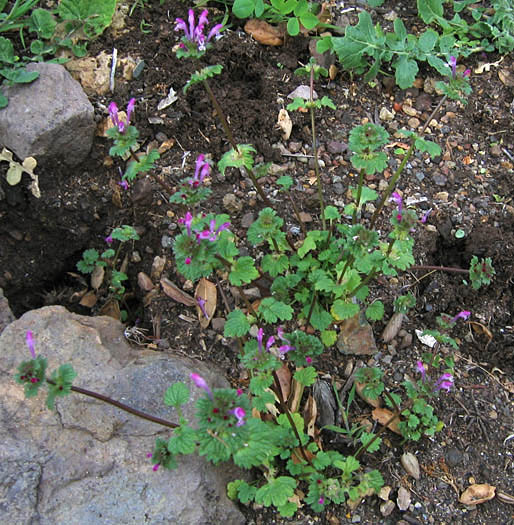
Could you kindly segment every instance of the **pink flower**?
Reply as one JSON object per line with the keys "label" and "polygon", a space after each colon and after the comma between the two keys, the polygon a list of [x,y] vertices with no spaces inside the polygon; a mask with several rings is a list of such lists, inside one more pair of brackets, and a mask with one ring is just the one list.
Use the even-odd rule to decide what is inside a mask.
{"label": "pink flower", "polygon": [[469,311],[462,311],[450,320],[451,323],[454,323],[460,318],[464,319],[462,320],[467,320],[471,314],[471,312]]}
{"label": "pink flower", "polygon": [[36,359],[35,347],[34,345],[33,332],[29,329],[26,333],[26,343],[33,359]]}
{"label": "pink flower", "polygon": [[200,297],[199,297],[195,299],[203,315],[206,319],[209,319],[209,316],[205,308],[206,302],[207,301]]}
{"label": "pink flower", "polygon": [[420,372],[423,383],[426,379],[426,370],[422,361],[418,361],[416,367],[417,365],[417,370]]}
{"label": "pink flower", "polygon": [[197,234],[198,240],[205,239],[209,240],[211,242],[215,242],[219,237],[220,232],[229,228],[231,224],[228,222],[224,223],[216,229],[216,220],[212,219],[210,222],[210,226],[209,230],[205,230]]}
{"label": "pink flower", "polygon": [[114,101],[109,104],[108,109],[109,114],[112,122],[118,129],[119,133],[124,133],[129,125],[131,116],[134,110],[135,104],[135,98],[131,98],[127,106],[126,115],[127,113],[126,121],[119,120],[118,107]]}
{"label": "pink flower", "polygon": [[[260,353],[261,353],[263,349],[263,339],[264,333],[262,328],[259,328],[258,333],[256,338],[258,343],[259,354]],[[271,336],[272,337],[269,337],[266,343],[266,351],[269,351],[270,347],[274,344],[275,341],[275,337]]]}
{"label": "pink flower", "polygon": [[185,216],[184,218],[181,218],[177,221],[181,224],[184,224],[186,228],[187,234],[189,236],[191,236],[191,230],[192,226],[193,218],[192,214],[188,211]]}
{"label": "pink flower", "polygon": [[435,388],[434,386],[434,391],[445,390],[448,392],[450,391],[454,384],[454,379],[451,373],[445,373],[440,376],[436,383]]}
{"label": "pink flower", "polygon": [[318,501],[318,504],[323,505],[325,501],[324,497],[322,496],[321,496]]}
{"label": "pink flower", "polygon": [[312,362],[313,361],[311,357],[307,356],[306,359],[306,363],[310,365]]}
{"label": "pink flower", "polygon": [[402,198],[398,192],[393,192],[391,196],[392,200],[397,204],[397,215],[396,217],[399,222],[402,218],[402,214],[403,204]]}
{"label": "pink flower", "polygon": [[190,376],[191,380],[194,382],[197,387],[203,389],[211,400],[213,399],[212,391],[211,390],[204,379],[199,375],[195,373],[191,373]]}
{"label": "pink flower", "polygon": [[210,167],[208,163],[204,160],[206,155],[200,154],[197,158],[196,162],[195,173],[193,178],[189,180],[189,184],[194,187],[198,187],[209,174],[210,172]]}
{"label": "pink flower", "polygon": [[470,69],[466,69],[463,73],[463,78],[465,78],[469,76],[470,76],[471,71]]}
{"label": "pink flower", "polygon": [[455,78],[456,74],[456,68],[457,60],[454,56],[450,56],[450,58],[447,64],[451,69],[452,73],[452,77]]}
{"label": "pink flower", "polygon": [[220,24],[215,25],[210,31],[206,38],[204,34],[204,29],[208,22],[208,10],[203,10],[198,19],[198,24],[195,23],[195,16],[194,12],[191,8],[188,12],[188,25],[182,18],[176,18],[175,23],[175,31],[184,31],[184,37],[182,38],[194,45],[200,51],[205,51],[207,43],[217,34],[220,32],[223,26]]}
{"label": "pink flower", "polygon": [[238,427],[243,425],[245,424],[245,420],[244,419],[246,415],[246,413],[244,409],[240,407],[237,407],[232,410],[229,413],[235,416],[237,420],[236,426]]}
{"label": "pink flower", "polygon": [[192,261],[193,260],[189,257],[186,257],[185,259],[185,263],[186,265],[190,265]]}
{"label": "pink flower", "polygon": [[238,388],[236,392],[236,393],[238,397],[242,395],[243,394],[243,390],[239,388]]}
{"label": "pink flower", "polygon": [[111,244],[113,243],[113,239],[112,235],[110,235],[108,236],[104,239],[107,244]]}

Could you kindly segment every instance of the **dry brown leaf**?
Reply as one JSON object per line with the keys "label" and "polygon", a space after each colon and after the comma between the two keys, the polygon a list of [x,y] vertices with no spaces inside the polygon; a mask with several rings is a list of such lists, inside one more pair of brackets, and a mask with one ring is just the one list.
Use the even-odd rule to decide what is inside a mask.
{"label": "dry brown leaf", "polygon": [[488,484],[473,484],[464,491],[459,498],[459,502],[468,505],[475,505],[487,501],[495,497],[495,489],[497,488]]}
{"label": "dry brown leaf", "polygon": [[356,391],[360,398],[370,405],[371,406],[375,408],[377,408],[381,407],[382,403],[381,404],[381,399],[377,397],[376,399],[371,399],[367,397],[363,394],[363,391],[366,385],[366,383],[361,383],[355,382],[356,390]]}
{"label": "dry brown leaf", "polygon": [[280,387],[283,398],[286,402],[289,397],[291,389],[291,379],[292,375],[290,370],[286,363],[283,363],[282,367],[276,371],[276,373],[279,379]]}
{"label": "dry brown leaf", "polygon": [[498,75],[500,79],[503,84],[509,87],[514,87],[514,72],[508,69],[501,69],[498,71]]}
{"label": "dry brown leaf", "polygon": [[283,108],[279,111],[277,123],[277,127],[282,130],[282,136],[283,140],[289,140],[292,130],[293,123],[286,109]]}
{"label": "dry brown leaf", "polygon": [[172,138],[161,143],[161,144],[158,149],[158,153],[161,154],[163,154],[174,146],[175,140]]}
{"label": "dry brown leaf", "polygon": [[173,283],[166,278],[163,277],[160,281],[163,290],[166,295],[174,300],[187,306],[192,306],[196,305],[195,299],[188,294],[183,291],[179,288]]}
{"label": "dry brown leaf", "polygon": [[98,290],[102,284],[104,279],[105,274],[105,270],[103,266],[97,265],[96,265],[91,275],[91,287],[96,290]]}
{"label": "dry brown leaf", "polygon": [[278,28],[262,20],[251,19],[247,21],[244,27],[245,32],[249,34],[258,42],[265,45],[275,46],[279,46],[283,44],[284,33]]}
{"label": "dry brown leaf", "polygon": [[155,285],[154,284],[148,275],[143,272],[139,272],[137,276],[138,284],[140,288],[144,291],[148,292],[153,289]]}
{"label": "dry brown leaf", "polygon": [[514,496],[513,496],[502,491],[498,490],[496,494],[497,499],[498,499],[504,503],[514,505]]}
{"label": "dry brown leaf", "polygon": [[88,308],[92,308],[96,303],[97,301],[97,297],[95,292],[91,290],[91,291],[87,292],[81,299],[79,303],[80,305]]}
{"label": "dry brown leaf", "polygon": [[315,400],[312,395],[309,395],[303,411],[303,417],[305,422],[308,435],[314,439],[316,437],[315,424],[317,416],[317,408]]}
{"label": "dry brown leaf", "polygon": [[121,314],[119,304],[116,299],[112,299],[107,302],[103,306],[100,311],[101,315],[105,315],[113,318],[117,320],[121,320]]}
{"label": "dry brown leaf", "polygon": [[382,334],[382,338],[384,342],[388,343],[394,339],[400,330],[404,318],[404,314],[398,312],[393,314],[393,315],[387,324]]}
{"label": "dry brown leaf", "polygon": [[[386,408],[382,408],[378,407],[380,408],[375,408],[372,412],[372,418],[377,421],[382,425],[386,425],[386,424],[394,414]],[[399,422],[398,418],[389,423],[388,428],[392,431],[400,435],[402,434],[398,426],[398,422]]]}
{"label": "dry brown leaf", "polygon": [[201,326],[204,330],[210,323],[216,310],[217,302],[217,290],[216,285],[204,278],[202,278],[197,285],[195,293],[195,299],[200,299],[205,300],[204,309],[208,317],[206,318],[198,304],[196,306],[198,318]]}
{"label": "dry brown leaf", "polygon": [[410,452],[405,452],[407,453],[402,454],[400,461],[406,472],[411,476],[417,480],[419,480],[421,475],[420,468],[418,460],[415,455]]}
{"label": "dry brown leaf", "polygon": [[493,339],[493,335],[489,329],[483,324],[478,322],[472,321],[469,322],[475,332],[485,334],[488,339],[491,340]]}
{"label": "dry brown leaf", "polygon": [[145,295],[143,299],[143,306],[148,307],[155,298],[159,296],[160,292],[159,292],[158,288],[154,288]]}
{"label": "dry brown leaf", "polygon": [[292,394],[289,400],[289,405],[290,411],[294,413],[298,411],[301,399],[303,394],[304,388],[302,384],[297,381],[293,377],[292,384]]}

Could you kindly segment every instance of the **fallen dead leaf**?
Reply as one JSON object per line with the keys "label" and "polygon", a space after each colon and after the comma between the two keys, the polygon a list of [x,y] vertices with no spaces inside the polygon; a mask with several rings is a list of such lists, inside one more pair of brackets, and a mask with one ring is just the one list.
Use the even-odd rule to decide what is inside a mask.
{"label": "fallen dead leaf", "polygon": [[278,375],[280,386],[281,392],[284,400],[287,401],[289,397],[291,389],[291,381],[292,375],[290,370],[286,363],[283,363],[282,367],[276,371],[277,377]]}
{"label": "fallen dead leaf", "polygon": [[197,313],[200,324],[203,329],[207,328],[211,321],[216,310],[217,302],[217,289],[215,284],[204,278],[202,278],[197,285],[195,292],[195,299],[203,299],[205,302],[204,309],[208,317],[206,318],[198,304],[196,304]]}
{"label": "fallen dead leaf", "polygon": [[175,140],[172,138],[162,142],[158,149],[158,153],[161,154],[162,154],[171,149],[174,145],[175,144]]}
{"label": "fallen dead leaf", "polygon": [[143,300],[143,304],[146,308],[150,305],[154,298],[158,297],[160,292],[159,292],[158,288],[155,288],[151,290],[144,296]]}
{"label": "fallen dead leaf", "polygon": [[107,302],[104,305],[101,309],[100,312],[101,315],[105,315],[113,318],[117,320],[121,320],[121,314],[119,304],[116,299],[112,299]]}
{"label": "fallen dead leaf", "polygon": [[170,281],[167,278],[163,277],[160,281],[163,290],[166,295],[174,300],[187,306],[196,306],[196,301],[191,296],[183,291]]}
{"label": "fallen dead leaf", "polygon": [[394,313],[386,326],[382,334],[382,338],[385,343],[388,343],[394,339],[400,330],[404,318],[404,314],[398,312]]}
{"label": "fallen dead leaf", "polygon": [[485,334],[488,339],[491,340],[493,339],[493,335],[489,329],[483,324],[478,322],[473,321],[469,321],[471,326],[475,332]]}
{"label": "fallen dead leaf", "polygon": [[314,439],[316,437],[315,424],[317,416],[317,408],[316,403],[312,395],[309,395],[306,403],[304,408],[303,415],[307,430],[307,434]]}
{"label": "fallen dead leaf", "polygon": [[97,302],[97,298],[96,294],[92,289],[91,291],[87,292],[81,299],[79,303],[80,305],[88,308],[92,308],[96,303]]}
{"label": "fallen dead leaf", "polygon": [[286,109],[282,108],[279,112],[277,122],[277,127],[282,130],[282,136],[283,140],[289,140],[292,130],[293,123]]}
{"label": "fallen dead leaf", "polygon": [[509,87],[514,87],[514,72],[508,69],[500,69],[498,72],[498,76],[503,84]]}
{"label": "fallen dead leaf", "polygon": [[495,489],[497,488],[488,484],[473,484],[464,491],[459,498],[459,502],[468,505],[474,505],[482,503],[491,499],[495,497]]}
{"label": "fallen dead leaf", "polygon": [[400,511],[405,511],[408,509],[411,502],[411,495],[410,491],[405,488],[403,486],[399,488],[398,492],[397,501],[397,505]]}
{"label": "fallen dead leaf", "polygon": [[504,503],[514,505],[514,496],[498,490],[496,494],[497,499],[498,499]]}
{"label": "fallen dead leaf", "polygon": [[[380,408],[375,408],[372,412],[372,418],[377,421],[382,425],[386,425],[386,424],[390,419],[394,413],[386,408]],[[398,418],[389,423],[388,428],[392,431],[400,435],[402,434],[398,426]]]}
{"label": "fallen dead leaf", "polygon": [[143,272],[139,272],[137,276],[138,284],[141,289],[146,292],[150,291],[154,288],[154,284],[148,275]]}
{"label": "fallen dead leaf", "polygon": [[245,32],[250,35],[258,42],[265,45],[275,46],[279,46],[283,44],[284,32],[275,26],[273,26],[262,20],[251,19],[247,21],[244,27]]}
{"label": "fallen dead leaf", "polygon": [[96,265],[91,275],[91,287],[96,290],[98,290],[102,284],[104,279],[105,274],[105,270],[104,266]]}

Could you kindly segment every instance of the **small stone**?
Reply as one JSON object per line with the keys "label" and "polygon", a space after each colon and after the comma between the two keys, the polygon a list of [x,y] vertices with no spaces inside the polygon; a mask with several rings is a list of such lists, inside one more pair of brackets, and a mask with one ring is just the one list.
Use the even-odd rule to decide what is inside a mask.
{"label": "small stone", "polygon": [[378,188],[380,192],[381,192],[385,191],[388,186],[388,184],[387,180],[383,179],[382,178],[379,182],[379,184]]}
{"label": "small stone", "polygon": [[131,257],[131,262],[136,263],[142,262],[141,261],[142,259],[140,253],[137,251],[133,251]]}
{"label": "small stone", "polygon": [[15,240],[18,241],[22,241],[23,239],[23,233],[18,230],[9,230],[8,232],[11,237]]}
{"label": "small stone", "polygon": [[420,182],[422,182],[425,177],[425,176],[423,172],[416,172],[415,175],[416,179]]}
{"label": "small stone", "polygon": [[173,238],[166,234],[161,237],[161,246],[166,249],[171,248],[172,248],[173,244]]}
{"label": "small stone", "polygon": [[243,203],[233,194],[226,194],[223,198],[223,205],[226,210],[231,213],[237,213],[241,211],[243,207]]}
{"label": "small stone", "polygon": [[226,319],[217,317],[212,319],[211,324],[213,330],[219,333],[223,332]]}
{"label": "small stone", "polygon": [[408,120],[408,124],[411,128],[416,129],[420,124],[420,120],[417,118],[413,117]]}
{"label": "small stone", "polygon": [[400,348],[407,348],[411,346],[412,344],[413,338],[412,334],[408,333],[403,336],[400,346]]}
{"label": "small stone", "polygon": [[144,291],[147,292],[151,291],[154,287],[154,284],[148,275],[147,275],[143,272],[139,272],[137,276],[138,282],[139,287]]}
{"label": "small stone", "polygon": [[186,280],[184,284],[183,285],[183,290],[185,291],[189,291],[193,290],[194,286],[193,282],[190,280]]}
{"label": "small stone", "polygon": [[299,212],[299,216],[303,223],[308,223],[312,222],[313,219],[312,219],[311,215],[305,212]]}
{"label": "small stone", "polygon": [[339,154],[343,153],[348,150],[348,146],[346,143],[338,141],[329,141],[327,144],[327,149],[330,153],[335,154]]}
{"label": "small stone", "polygon": [[334,184],[333,187],[334,192],[338,195],[342,195],[343,194],[345,190],[343,184],[339,182],[338,182]]}
{"label": "small stone", "polygon": [[451,448],[447,450],[445,457],[446,462],[449,467],[454,467],[461,463],[463,459],[463,455],[461,451],[455,447],[451,447]]}
{"label": "small stone", "polygon": [[298,153],[300,150],[302,146],[302,143],[300,142],[291,141],[290,143],[289,141],[289,151],[292,153]]}
{"label": "small stone", "polygon": [[380,120],[388,122],[394,120],[395,114],[387,109],[386,107],[382,107],[380,111],[379,116]]}
{"label": "small stone", "polygon": [[404,104],[402,107],[402,111],[407,115],[411,117],[415,117],[417,114],[418,113],[416,109],[411,106]]}
{"label": "small stone", "polygon": [[501,156],[503,152],[502,151],[501,147],[497,144],[493,144],[490,149],[490,152],[492,156],[497,157]]}
{"label": "small stone", "polygon": [[439,192],[434,195],[434,198],[443,202],[448,202],[448,198],[449,196],[448,192]]}
{"label": "small stone", "polygon": [[388,501],[390,493],[392,489],[391,486],[385,485],[380,490],[378,494],[378,497],[384,501]]}
{"label": "small stone", "polygon": [[152,262],[151,275],[152,280],[158,281],[160,278],[164,269],[166,262],[166,257],[156,256]]}
{"label": "small stone", "polygon": [[246,212],[248,213],[244,214],[241,220],[241,226],[244,228],[249,228],[254,221],[255,216],[253,212]]}
{"label": "small stone", "polygon": [[147,178],[139,178],[133,186],[132,193],[132,202],[144,205],[146,204],[150,204],[152,200],[152,185],[151,181]]}
{"label": "small stone", "polygon": [[255,287],[247,289],[244,290],[246,297],[252,299],[257,299],[261,297],[261,294],[259,288]]}
{"label": "small stone", "polygon": [[401,457],[401,463],[407,473],[418,481],[420,478],[420,470],[419,463],[415,455],[409,452],[405,452]]}
{"label": "small stone", "polygon": [[360,515],[354,514],[351,519],[351,522],[354,523],[359,523],[361,522],[361,518]]}
{"label": "small stone", "polygon": [[[309,158],[308,161],[309,168],[311,168],[313,169],[315,165],[315,159],[313,158]],[[324,168],[325,166],[325,164],[324,160],[318,158],[318,167],[320,168]]]}
{"label": "small stone", "polygon": [[448,179],[447,178],[447,177],[442,174],[438,173],[435,173],[432,177],[433,180],[435,184],[439,186],[443,186],[446,185]]}
{"label": "small stone", "polygon": [[398,507],[400,511],[406,511],[409,507],[411,500],[411,496],[410,491],[409,491],[402,486],[403,487],[400,487],[398,491],[397,502]]}
{"label": "small stone", "polygon": [[427,93],[421,93],[417,98],[415,103],[415,107],[417,110],[422,112],[431,110],[432,102],[432,97]]}
{"label": "small stone", "polygon": [[395,507],[395,506],[394,502],[390,501],[386,501],[386,502],[381,504],[380,506],[380,510],[381,514],[385,517],[390,515],[393,511]]}

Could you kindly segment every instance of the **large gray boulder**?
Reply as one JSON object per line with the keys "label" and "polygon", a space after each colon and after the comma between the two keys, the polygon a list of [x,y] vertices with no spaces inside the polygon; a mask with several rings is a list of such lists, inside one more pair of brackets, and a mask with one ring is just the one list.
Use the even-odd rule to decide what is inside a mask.
{"label": "large gray boulder", "polygon": [[49,63],[34,63],[25,67],[29,71],[39,71],[39,77],[31,84],[18,84],[2,89],[8,98],[8,106],[0,111],[0,144],[12,151],[22,160],[31,155],[40,163],[59,161],[69,166],[75,166],[83,161],[91,149],[95,130],[94,109],[80,85],[62,65]]}
{"label": "large gray boulder", "polygon": [[[165,390],[176,380],[190,384],[189,375],[193,371],[201,374],[212,387],[228,387],[227,382],[216,368],[183,358],[130,348],[123,335],[123,325],[108,317],[85,317],[69,313],[64,307],[52,306],[29,312],[7,326],[0,337],[0,523],[33,524],[151,524],[204,525],[216,523],[244,524],[243,515],[226,496],[226,483],[245,474],[229,464],[215,467],[196,456],[188,456],[179,461],[179,468],[170,472],[162,468],[154,472],[146,454],[152,451],[156,437],[167,438],[170,434],[169,429],[150,423],[90,398],[75,394],[56,400],[56,411],[47,411],[43,396],[26,400],[21,386],[14,382],[13,375],[20,362],[30,356],[25,342],[26,330],[33,330],[36,353],[47,357],[49,372],[64,363],[71,363],[78,374],[74,384],[109,396],[133,407],[171,421],[178,421],[175,410],[164,405],[162,400]],[[204,393],[191,386],[193,400],[184,409],[185,417],[191,417],[196,399]]]}

